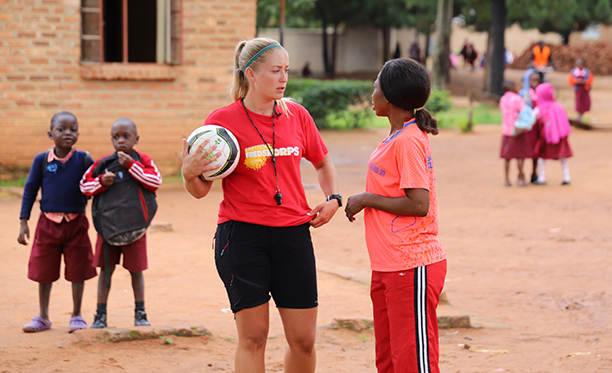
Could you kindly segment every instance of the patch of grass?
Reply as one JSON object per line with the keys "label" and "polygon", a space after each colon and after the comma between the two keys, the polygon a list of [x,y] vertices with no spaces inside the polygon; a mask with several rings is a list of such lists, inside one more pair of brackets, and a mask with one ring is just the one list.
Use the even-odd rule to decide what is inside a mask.
{"label": "patch of grass", "polygon": [[12,186],[22,187],[24,186],[27,178],[18,178],[20,179],[12,180],[0,180],[0,187],[14,187]]}
{"label": "patch of grass", "polygon": [[[469,108],[465,107],[461,107],[457,108],[454,108],[450,111],[434,114],[438,122],[440,128],[455,128],[459,127],[463,130],[467,129],[467,124],[469,116]],[[472,121],[473,125],[492,124],[497,125],[501,124],[501,114],[500,109],[484,105],[478,105],[473,108],[472,117]]]}
{"label": "patch of grass", "polygon": [[[440,128],[459,128],[463,131],[467,130],[469,111],[468,107],[461,107],[457,108],[453,108],[449,111],[431,114],[438,120],[438,124]],[[474,125],[479,124],[479,125],[488,124],[498,125],[501,124],[501,114],[500,109],[484,105],[478,105],[473,108],[472,120]],[[378,117],[374,115],[368,121],[368,125],[364,128],[382,128],[390,126],[387,117]]]}

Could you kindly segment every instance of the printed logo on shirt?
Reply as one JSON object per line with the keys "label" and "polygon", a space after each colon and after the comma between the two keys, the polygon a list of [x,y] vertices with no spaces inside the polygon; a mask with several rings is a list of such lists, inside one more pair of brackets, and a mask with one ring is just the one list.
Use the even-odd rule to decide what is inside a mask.
{"label": "printed logo on shirt", "polygon": [[[250,169],[257,170],[261,169],[266,163],[269,158],[271,158],[270,149],[272,148],[268,143],[268,147],[264,144],[261,145],[256,145],[245,149],[245,166]],[[299,147],[295,146],[296,147],[290,147],[276,148],[274,151],[276,157],[289,156],[300,157],[300,151]]]}
{"label": "printed logo on shirt", "polygon": [[370,162],[369,165],[370,170],[371,170],[375,173],[380,175],[380,176],[384,177],[386,173],[384,169],[382,169]]}
{"label": "printed logo on shirt", "polygon": [[47,169],[49,172],[56,173],[56,172],[58,168],[57,164],[53,164],[55,163],[51,164],[48,164]]}
{"label": "printed logo on shirt", "polygon": [[427,156],[427,168],[429,169],[433,169],[433,161],[431,156]]}

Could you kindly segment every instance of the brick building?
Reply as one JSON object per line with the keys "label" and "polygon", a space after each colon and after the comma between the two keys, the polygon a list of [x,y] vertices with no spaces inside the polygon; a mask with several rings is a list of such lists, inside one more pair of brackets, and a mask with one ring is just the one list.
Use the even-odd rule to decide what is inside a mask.
{"label": "brick building", "polygon": [[198,127],[212,110],[229,103],[227,92],[232,76],[235,47],[238,41],[255,37],[256,0],[0,0],[0,134],[2,141],[0,148],[0,177],[7,178],[8,171],[29,168],[33,157],[51,146],[52,142],[47,136],[51,117],[59,111],[72,111],[79,120],[80,134],[76,148],[90,151],[95,159],[113,150],[110,140],[110,127],[118,117],[130,117],[137,125],[141,139],[137,148],[153,157],[164,175],[175,173],[180,167],[181,139]]}

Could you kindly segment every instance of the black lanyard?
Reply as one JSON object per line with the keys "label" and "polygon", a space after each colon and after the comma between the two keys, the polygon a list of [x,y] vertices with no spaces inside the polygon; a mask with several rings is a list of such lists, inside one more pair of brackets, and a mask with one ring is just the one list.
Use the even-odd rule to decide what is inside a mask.
{"label": "black lanyard", "polygon": [[276,101],[274,101],[273,111],[272,115],[273,129],[273,145],[271,150],[269,145],[255,124],[252,120],[244,103],[244,99],[242,99],[241,102],[247,116],[249,120],[256,130],[260,136],[263,142],[269,150],[271,157],[273,165],[275,175],[276,183],[276,192],[274,196],[276,202],[278,206],[282,204],[282,194],[280,193],[278,181],[278,175],[276,165],[276,160],[274,151],[275,149],[275,116]]}

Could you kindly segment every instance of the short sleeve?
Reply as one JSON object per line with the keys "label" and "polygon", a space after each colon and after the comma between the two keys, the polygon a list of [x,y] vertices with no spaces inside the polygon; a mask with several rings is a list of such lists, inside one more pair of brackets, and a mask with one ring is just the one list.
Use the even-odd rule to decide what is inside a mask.
{"label": "short sleeve", "polygon": [[397,156],[400,178],[399,188],[403,189],[424,189],[429,190],[428,163],[428,158],[425,144],[422,139],[416,136],[404,136],[397,142],[399,158]]}
{"label": "short sleeve", "polygon": [[328,150],[322,139],[319,131],[313,119],[307,110],[300,105],[295,105],[292,109],[296,111],[295,115],[299,118],[300,123],[303,129],[304,137],[304,152],[303,157],[311,163],[315,163],[324,159],[328,152]]}

